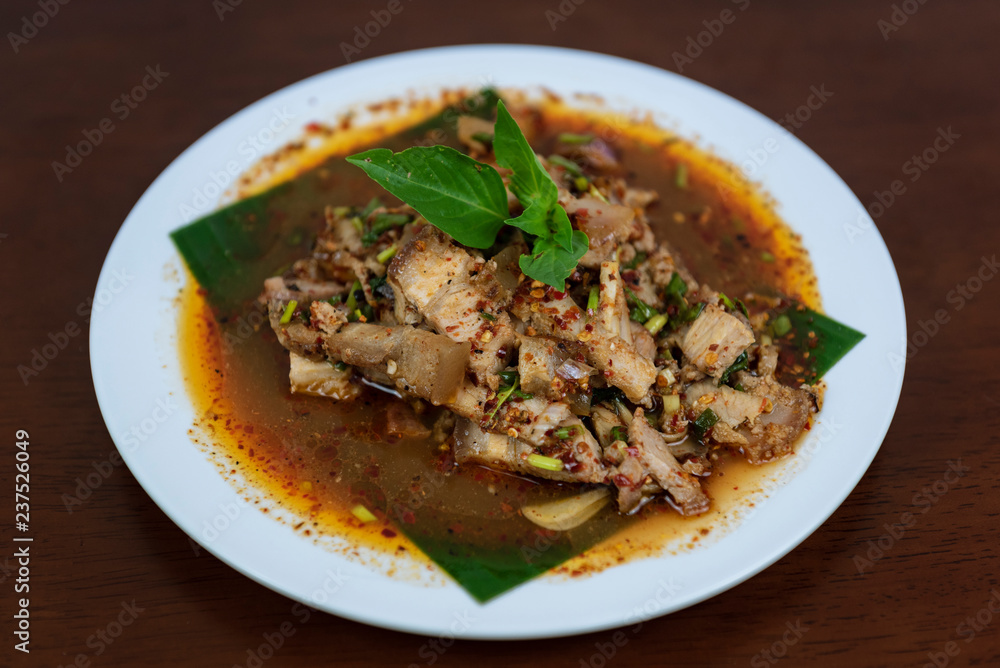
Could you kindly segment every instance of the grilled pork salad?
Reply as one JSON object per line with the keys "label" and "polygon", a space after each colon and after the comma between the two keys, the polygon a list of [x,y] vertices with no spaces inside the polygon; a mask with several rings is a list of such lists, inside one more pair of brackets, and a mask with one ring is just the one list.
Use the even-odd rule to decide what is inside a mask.
{"label": "grilled pork salad", "polygon": [[547,528],[566,529],[585,521],[613,499],[620,513],[632,513],[654,497],[663,496],[683,515],[701,514],[711,505],[701,482],[712,473],[716,450],[727,447],[756,465],[789,455],[819,404],[818,392],[789,369],[780,342],[791,336],[789,315],[776,310],[778,299],[761,295],[726,295],[698,282],[650,229],[645,209],[659,198],[655,191],[631,187],[612,147],[591,135],[560,135],[557,152],[546,158],[536,154],[501,101],[495,123],[469,115],[459,118],[458,134],[467,152],[441,146],[370,150],[347,158],[404,204],[329,207],[311,255],[263,284],[271,326],[289,353],[291,390],[350,402],[367,383],[390,388],[407,400],[445,407],[456,462],[581,486],[567,500],[521,509],[526,517]]}

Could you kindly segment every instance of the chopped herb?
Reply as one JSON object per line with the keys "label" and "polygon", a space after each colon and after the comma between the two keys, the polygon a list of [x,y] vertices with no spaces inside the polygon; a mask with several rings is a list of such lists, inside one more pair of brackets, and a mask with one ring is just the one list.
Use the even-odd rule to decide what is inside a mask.
{"label": "chopped herb", "polygon": [[613,441],[628,441],[628,433],[626,428],[622,426],[616,426],[612,428],[610,433]]}
{"label": "chopped herb", "polygon": [[295,300],[291,300],[287,305],[280,319],[280,324],[287,324],[290,322],[292,315],[297,307],[299,303]]}
{"label": "chopped herb", "polygon": [[587,309],[588,312],[596,312],[599,304],[599,288],[595,286],[591,288],[588,296]]}
{"label": "chopped herb", "polygon": [[517,370],[504,370],[497,373],[497,374],[503,382],[503,385],[508,386],[513,386],[519,380],[519,375]]}
{"label": "chopped herb", "polygon": [[703,439],[708,430],[718,422],[719,418],[712,409],[708,408],[699,415],[691,425],[692,430],[699,441]]}
{"label": "chopped herb", "polygon": [[624,393],[619,388],[612,386],[608,386],[601,388],[595,388],[592,393],[592,404],[596,404],[605,402],[612,403],[619,401],[624,401]]}
{"label": "chopped herb", "polygon": [[358,504],[352,508],[351,513],[359,520],[364,523],[369,523],[377,520],[377,517],[368,509],[364,505]]}
{"label": "chopped herb", "polygon": [[604,194],[599,191],[594,184],[591,184],[589,191],[589,194],[606,204],[609,203],[607,199]]}
{"label": "chopped herb", "polygon": [[672,415],[676,413],[680,410],[680,396],[676,394],[672,394],[670,395],[666,395],[662,397],[663,405],[663,410],[666,415]]}
{"label": "chopped herb", "polygon": [[630,310],[630,319],[643,323],[648,321],[657,314],[655,310],[638,298],[632,290],[626,286],[625,288],[627,300],[632,306]]}
{"label": "chopped herb", "polygon": [[687,189],[688,185],[688,170],[686,164],[680,162],[677,166],[675,181],[676,187],[680,189]]}
{"label": "chopped herb", "polygon": [[360,217],[356,216],[350,219],[350,223],[355,230],[360,233],[364,233],[364,223]]}
{"label": "chopped herb", "polygon": [[364,209],[359,212],[359,216],[362,218],[366,218],[375,210],[383,206],[381,200],[376,196],[371,199],[368,203]]}
{"label": "chopped herb", "polygon": [[749,362],[747,351],[743,351],[736,359],[726,370],[721,377],[718,384],[720,386],[728,383],[730,376],[738,371],[745,370],[748,368]]}
{"label": "chopped herb", "polygon": [[343,295],[334,295],[327,299],[326,302],[331,305],[335,305],[339,303],[343,300]]}
{"label": "chopped herb", "polygon": [[791,322],[787,314],[782,314],[776,318],[772,326],[775,336],[780,337],[784,336],[790,332],[792,328]]}
{"label": "chopped herb", "polygon": [[578,425],[573,425],[566,427],[562,427],[555,430],[553,435],[557,439],[561,440],[571,438],[578,433],[579,429]]}
{"label": "chopped herb", "polygon": [[687,285],[677,272],[674,272],[671,277],[666,289],[667,295],[670,300],[677,304],[683,304],[683,299],[688,289]]}
{"label": "chopped herb", "polygon": [[491,421],[501,406],[512,396],[522,399],[530,399],[533,395],[519,391],[519,378],[514,371],[504,371],[497,374],[503,379],[511,378],[510,374],[514,374],[512,383],[508,386],[501,386],[498,391],[496,398],[496,404],[487,416],[485,422]]}
{"label": "chopped herb", "polygon": [[736,302],[736,306],[743,314],[748,320],[750,317],[749,311],[743,301],[737,298]]}
{"label": "chopped herb", "polygon": [[664,314],[657,314],[645,322],[644,327],[654,336],[659,333],[668,322],[668,317]]}
{"label": "chopped herb", "polygon": [[397,252],[397,246],[394,244],[377,254],[376,259],[380,264],[384,264],[390,260]]}
{"label": "chopped herb", "polygon": [[558,135],[558,141],[562,143],[580,145],[588,144],[594,140],[594,135],[589,133],[584,134],[570,133],[562,133]]}
{"label": "chopped herb", "polygon": [[574,176],[583,176],[583,172],[579,165],[573,161],[557,154],[553,154],[548,157],[548,161],[563,168]]}
{"label": "chopped herb", "polygon": [[640,264],[646,260],[648,256],[647,253],[641,251],[636,253],[634,257],[627,263],[624,266],[625,269],[634,269]]}
{"label": "chopped herb", "polygon": [[738,383],[737,384],[733,386],[735,390],[742,392],[746,392],[745,388],[742,384]]}
{"label": "chopped herb", "polygon": [[485,320],[490,322],[494,322],[497,320],[495,316],[485,311],[480,311],[480,316]]}
{"label": "chopped herb", "polygon": [[766,263],[775,263],[775,258],[773,254],[767,251],[763,251],[760,255],[761,260]]}
{"label": "chopped herb", "polygon": [[573,181],[576,188],[580,193],[585,192],[590,188],[590,183],[585,176],[577,176]]}
{"label": "chopped herb", "polygon": [[564,463],[560,460],[555,458],[549,457],[535,453],[533,453],[527,457],[527,463],[536,468],[552,471],[561,471],[564,467]]}
{"label": "chopped herb", "polygon": [[339,361],[334,364],[334,368],[338,371],[342,372],[347,370],[348,369],[348,365],[342,361]]}
{"label": "chopped herb", "polygon": [[692,322],[698,318],[704,310],[706,305],[705,302],[699,302],[692,305],[683,313],[683,322]]}
{"label": "chopped herb", "polygon": [[363,298],[364,293],[360,281],[355,280],[348,294],[345,304],[349,312],[353,312],[357,307],[358,302],[357,293],[361,292]]}
{"label": "chopped herb", "polygon": [[733,301],[727,296],[720,291],[719,296],[725,307],[735,312],[736,307]]}

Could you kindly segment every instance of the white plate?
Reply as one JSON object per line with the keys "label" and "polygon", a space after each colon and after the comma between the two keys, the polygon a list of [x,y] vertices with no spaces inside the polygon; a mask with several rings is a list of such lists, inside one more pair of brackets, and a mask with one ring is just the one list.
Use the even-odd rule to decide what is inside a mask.
{"label": "white plate", "polygon": [[[176,524],[226,563],[269,588],[323,610],[366,623],[423,634],[477,638],[527,638],[566,635],[613,627],[684,608],[733,587],[781,558],[820,526],[846,498],[874,458],[890,423],[901,388],[905,320],[898,278],[882,239],[854,194],[818,156],[772,121],[726,95],[675,74],[638,63],[593,53],[534,46],[485,45],[441,48],[398,54],[348,65],[298,82],[257,102],[217,126],[177,158],[152,184],[126,219],[109,252],[98,283],[91,332],[92,373],[102,414],[126,464],[151,497]],[[659,124],[700,140],[718,155],[739,165],[773,139],[779,147],[753,175],[778,202],[780,215],[800,234],[813,259],[827,313],[868,335],[828,376],[827,402],[796,463],[797,470],[735,528],[716,542],[680,555],[634,561],[583,579],[541,577],[481,606],[451,581],[433,586],[393,577],[320,548],[263,514],[249,509],[187,435],[195,416],[179,371],[175,337],[177,282],[166,277],[164,267],[181,263],[167,233],[218,203],[226,165],[246,168],[253,152],[273,150],[298,136],[306,122],[329,119],[352,106],[386,99],[410,90],[420,93],[481,84],[527,88],[542,85],[565,97],[581,92],[601,94],[611,108],[651,110]],[[244,512],[211,542],[205,538],[205,526],[234,504]]]}

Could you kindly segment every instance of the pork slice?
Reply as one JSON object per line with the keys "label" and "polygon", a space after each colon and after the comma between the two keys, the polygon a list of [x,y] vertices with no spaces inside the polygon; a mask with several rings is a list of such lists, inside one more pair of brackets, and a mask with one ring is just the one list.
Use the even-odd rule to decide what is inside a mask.
{"label": "pork slice", "polygon": [[770,377],[755,377],[747,372],[740,372],[737,379],[751,397],[764,401],[771,410],[763,412],[753,424],[744,425],[736,431],[748,440],[742,447],[745,456],[751,464],[761,464],[793,454],[795,443],[803,433],[815,406],[813,395],[804,389],[785,386]]}
{"label": "pork slice", "polygon": [[557,471],[537,468],[528,462],[528,457],[536,452],[536,448],[519,439],[483,430],[475,421],[463,418],[456,422],[454,433],[455,442],[454,453],[456,462],[466,465],[475,464],[502,471],[530,475],[536,477],[564,482],[580,483],[603,482],[606,472],[600,467],[589,466],[586,458],[581,459],[582,465],[567,468]]}
{"label": "pork slice", "polygon": [[[657,484],[669,492],[680,512],[685,515],[695,515],[706,511],[709,506],[709,500],[696,477],[684,469],[670,452],[661,434],[651,427],[646,419],[642,408],[637,407],[628,431],[629,444],[626,459],[635,458],[642,467]],[[633,480],[634,476],[629,475],[629,480]],[[617,471],[621,473],[621,464]],[[630,469],[635,467],[629,463]]]}
{"label": "pork slice", "polygon": [[655,379],[656,369],[652,362],[638,353],[634,346],[618,337],[612,337],[599,333],[595,326],[567,293],[558,292],[553,289],[545,289],[542,296],[535,296],[541,288],[533,288],[526,281],[518,290],[514,297],[510,312],[532,326],[538,333],[570,341],[581,341],[587,362],[602,373],[606,381],[622,390],[631,401],[638,403],[643,401]]}
{"label": "pork slice", "polygon": [[687,387],[684,392],[684,402],[687,407],[694,408],[697,413],[701,413],[707,408],[711,408],[721,421],[734,429],[745,423],[753,425],[768,405],[766,397],[746,392],[741,392],[725,385],[717,387],[714,380],[702,380]]}
{"label": "pork slice", "polygon": [[442,405],[454,399],[464,379],[470,344],[455,342],[441,335],[407,326],[388,327],[376,324],[350,323],[331,334],[322,334],[323,346],[328,357],[364,369],[370,369],[385,375],[398,390],[427,400],[436,405]]}
{"label": "pork slice", "polygon": [[714,304],[709,304],[690,326],[681,343],[682,352],[701,372],[719,379],[726,370],[746,348],[754,342],[753,332],[748,324]]}
{"label": "pork slice", "polygon": [[487,266],[453,243],[450,238],[431,226],[427,226],[395,256],[388,270],[389,282],[393,289],[414,306],[421,316],[440,333],[457,342],[469,342],[471,346],[470,370],[493,388],[498,384],[493,374],[506,366],[514,346],[515,332],[502,300],[503,288],[493,277],[483,274]]}

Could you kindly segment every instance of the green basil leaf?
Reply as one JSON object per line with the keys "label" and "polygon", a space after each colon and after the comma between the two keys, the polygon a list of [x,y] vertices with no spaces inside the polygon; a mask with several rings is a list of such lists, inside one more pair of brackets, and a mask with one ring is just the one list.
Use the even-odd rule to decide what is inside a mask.
{"label": "green basil leaf", "polygon": [[539,237],[535,240],[531,255],[522,255],[519,259],[519,268],[529,277],[565,291],[565,281],[574,270],[579,260],[587,251],[589,247],[589,241],[586,234],[578,230],[573,230],[571,240],[571,250],[564,249],[551,238]]}
{"label": "green basil leaf", "polygon": [[572,242],[573,229],[566,213],[562,206],[558,205],[548,211],[542,202],[536,201],[528,206],[520,216],[506,220],[506,224],[516,227],[532,235],[539,237],[551,238],[566,251],[572,251]]}
{"label": "green basil leaf", "polygon": [[543,167],[534,151],[530,146],[521,130],[508,111],[502,101],[498,101],[493,146],[498,166],[513,170],[510,180],[510,189],[526,209],[536,202],[541,203],[546,210],[551,209],[558,197],[558,190],[555,183]]}
{"label": "green basil leaf", "polygon": [[450,235],[459,243],[476,248],[487,248],[494,243],[497,233],[509,216],[506,191],[501,176],[490,166],[479,162],[452,148],[443,146],[413,147],[396,154],[388,149],[374,149],[346,157],[348,162],[363,169],[367,175],[388,191],[414,208],[429,222]]}

